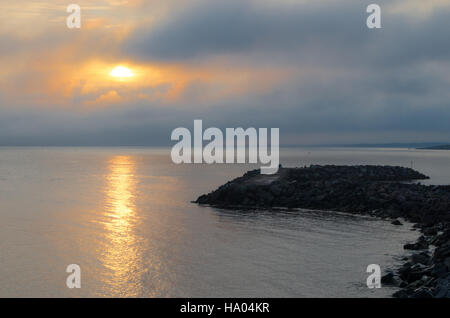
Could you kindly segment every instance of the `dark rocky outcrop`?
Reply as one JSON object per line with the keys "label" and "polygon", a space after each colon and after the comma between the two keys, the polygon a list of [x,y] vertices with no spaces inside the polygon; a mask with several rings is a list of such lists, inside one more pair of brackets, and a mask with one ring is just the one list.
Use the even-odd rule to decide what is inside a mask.
{"label": "dark rocky outcrop", "polygon": [[[299,168],[280,168],[276,175],[261,175],[259,170],[249,171],[241,177],[229,182],[210,193],[199,197],[195,202],[225,208],[259,208],[270,209],[276,207],[328,210],[368,215],[394,219],[392,223],[398,225],[402,224],[397,218],[403,218],[413,223],[423,234],[417,241],[404,245],[405,249],[416,251],[395,273],[388,273],[382,279],[386,284],[397,285],[402,289],[393,295],[397,297],[417,298],[434,297],[450,297],[450,186],[427,186],[411,181],[428,179],[428,177],[410,168],[386,166],[314,166]],[[436,247],[433,253],[428,252],[431,245]]]}

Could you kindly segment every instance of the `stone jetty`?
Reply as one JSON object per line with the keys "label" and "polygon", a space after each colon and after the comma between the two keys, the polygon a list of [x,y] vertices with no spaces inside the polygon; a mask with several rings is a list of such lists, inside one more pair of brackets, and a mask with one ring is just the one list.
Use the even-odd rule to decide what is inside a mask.
{"label": "stone jetty", "polygon": [[450,297],[450,186],[441,186],[423,185],[418,181],[428,179],[428,177],[410,168],[390,166],[376,166],[372,165],[358,166],[312,165],[304,168],[280,168],[276,175],[262,175],[259,170],[253,170],[221,186],[217,190],[199,197],[195,203],[230,209],[252,209],[295,208],[336,211],[392,219],[393,224],[401,226],[400,218],[415,223],[415,227],[420,230],[422,234],[417,241],[404,245],[405,249],[417,251],[410,258],[405,258],[402,266],[396,271],[386,272],[381,282],[386,285],[395,285],[401,289],[393,295],[401,298]]}

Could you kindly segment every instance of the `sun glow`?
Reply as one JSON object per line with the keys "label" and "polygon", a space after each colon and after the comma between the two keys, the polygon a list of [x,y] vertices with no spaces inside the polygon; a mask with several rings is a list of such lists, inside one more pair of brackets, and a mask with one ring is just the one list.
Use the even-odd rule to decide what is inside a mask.
{"label": "sun glow", "polygon": [[123,78],[129,78],[134,76],[134,74],[129,68],[121,66],[117,66],[110,72],[110,76],[114,77]]}

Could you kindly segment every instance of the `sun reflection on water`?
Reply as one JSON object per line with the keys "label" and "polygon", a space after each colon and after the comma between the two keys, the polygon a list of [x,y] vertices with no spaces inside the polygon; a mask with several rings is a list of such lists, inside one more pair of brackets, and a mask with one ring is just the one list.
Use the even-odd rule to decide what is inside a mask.
{"label": "sun reflection on water", "polygon": [[109,173],[106,178],[104,216],[105,236],[105,243],[101,259],[102,263],[107,270],[106,279],[106,290],[104,290],[104,296],[120,296],[127,297],[138,296],[142,289],[141,276],[145,271],[142,262],[142,246],[144,243],[144,239],[136,234],[136,228],[140,223],[140,219],[137,214],[136,203],[137,183],[136,174],[136,165],[134,159],[129,156],[113,156],[108,163]]}

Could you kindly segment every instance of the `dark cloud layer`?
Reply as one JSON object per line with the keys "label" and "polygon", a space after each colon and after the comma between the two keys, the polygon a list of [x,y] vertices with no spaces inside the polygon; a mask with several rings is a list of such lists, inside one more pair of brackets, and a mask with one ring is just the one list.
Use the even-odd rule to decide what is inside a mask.
{"label": "dark cloud layer", "polygon": [[[143,62],[187,63],[193,65],[224,57],[234,65],[248,65],[255,69],[268,66],[292,71],[285,79],[265,91],[221,100],[205,107],[189,100],[189,89],[185,99],[167,107],[152,103],[131,105],[81,114],[69,110],[57,112],[14,111],[4,109],[0,114],[0,145],[17,144],[168,145],[171,130],[180,126],[191,127],[194,119],[203,119],[206,126],[229,127],[280,127],[282,136],[298,136],[299,143],[329,143],[331,139],[341,143],[363,143],[367,140],[379,142],[450,140],[449,118],[450,48],[447,33],[450,28],[450,11],[444,8],[427,17],[418,18],[412,14],[394,14],[385,9],[391,1],[380,1],[383,11],[381,30],[370,30],[365,26],[367,1],[333,1],[265,6],[255,1],[200,1],[188,10],[176,11],[161,24],[141,26],[125,39],[118,50],[123,58],[138,59]],[[197,93],[209,87],[194,87]],[[291,138],[284,143],[294,143]]]}
{"label": "dark cloud layer", "polygon": [[228,0],[230,1],[204,1],[188,10],[183,12],[179,12],[162,24],[154,27],[142,27],[136,30],[124,45],[125,51],[136,57],[149,60],[176,60],[209,57],[213,55],[246,53],[257,50],[269,54],[278,51],[287,53],[291,50],[308,50],[308,46],[312,46],[326,48],[331,46],[341,48],[360,47],[365,40],[366,32],[361,32],[365,23],[365,8],[364,4],[336,3],[324,6],[318,3],[308,4],[296,4],[266,7],[257,5],[259,2],[251,1]]}

